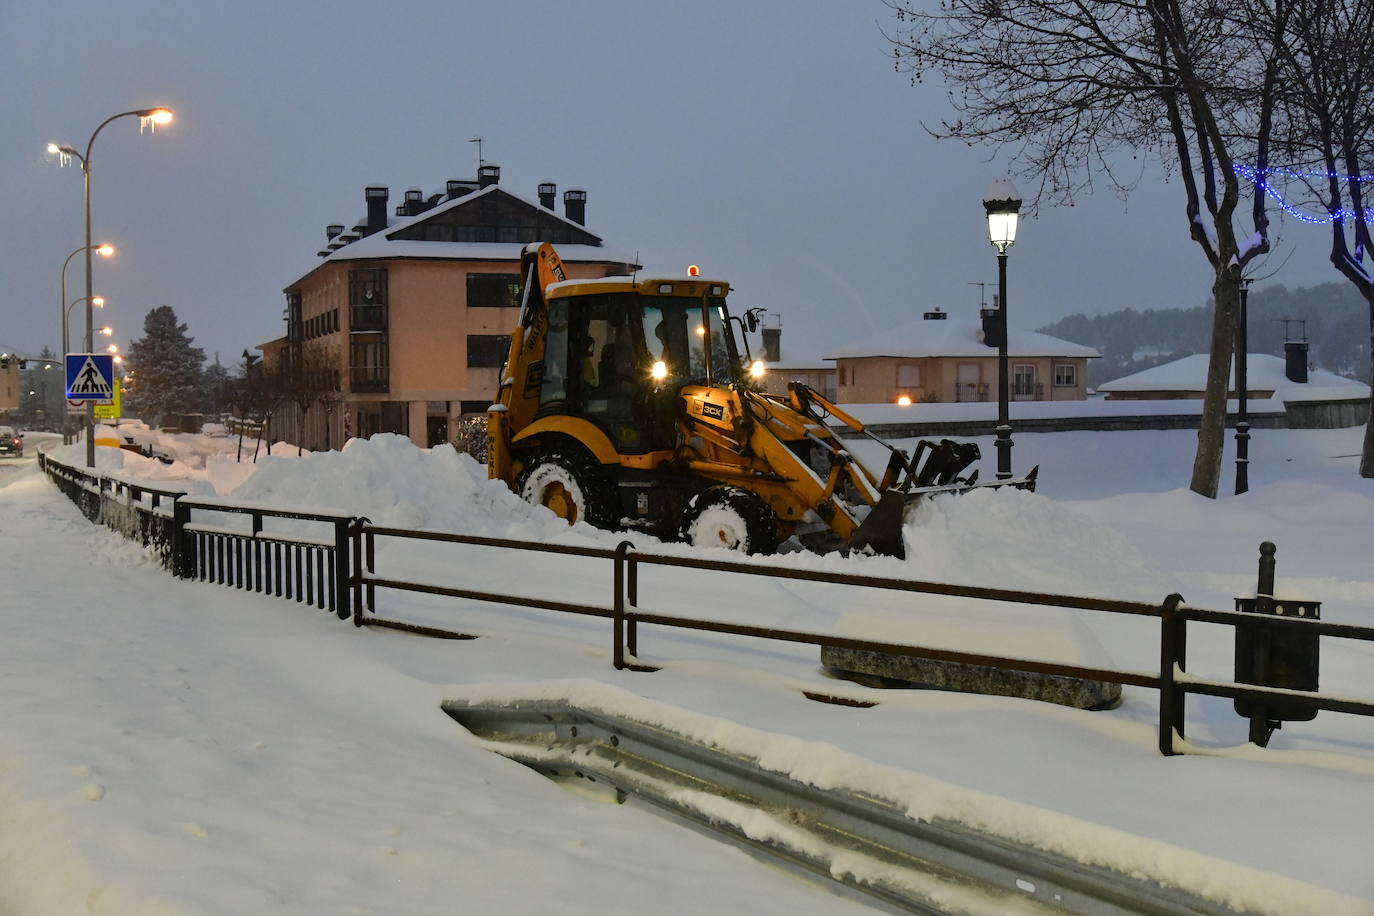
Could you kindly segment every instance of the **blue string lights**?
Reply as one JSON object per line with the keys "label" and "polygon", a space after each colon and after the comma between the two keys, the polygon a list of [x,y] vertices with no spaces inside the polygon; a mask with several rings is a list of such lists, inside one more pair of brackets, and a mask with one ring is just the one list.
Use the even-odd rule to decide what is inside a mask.
{"label": "blue string lights", "polygon": [[[1282,209],[1300,221],[1311,224],[1324,225],[1338,221],[1343,222],[1356,220],[1361,214],[1342,207],[1319,216],[1305,212],[1285,200],[1281,192],[1272,186],[1268,180],[1269,176],[1277,176],[1285,179],[1326,181],[1334,178],[1344,182],[1360,183],[1374,181],[1374,175],[1347,175],[1325,172],[1302,172],[1277,168],[1260,170],[1250,165],[1237,163],[1232,167],[1238,176],[1252,182],[1257,188],[1277,202]],[[1374,207],[1364,209],[1363,220],[1367,223],[1374,223]]]}

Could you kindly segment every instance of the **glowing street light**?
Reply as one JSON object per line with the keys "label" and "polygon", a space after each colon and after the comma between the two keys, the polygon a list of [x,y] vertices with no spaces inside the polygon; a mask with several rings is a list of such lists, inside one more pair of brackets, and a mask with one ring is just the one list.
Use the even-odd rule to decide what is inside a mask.
{"label": "glowing street light", "polygon": [[1021,200],[1010,179],[996,179],[982,201],[987,217],[990,242],[997,250],[999,273],[998,344],[999,358],[998,402],[999,406],[996,446],[997,452],[997,479],[1007,479],[1012,477],[1010,451],[1013,446],[1009,416],[1006,267],[1007,263],[1007,251],[1015,242]]}
{"label": "glowing street light", "polygon": [[[72,158],[79,160],[84,176],[85,230],[85,276],[87,301],[84,345],[87,352],[91,351],[93,332],[93,318],[92,314],[93,296],[93,276],[91,252],[95,249],[91,240],[91,157],[94,142],[99,134],[110,122],[129,115],[140,119],[140,130],[145,126],[152,130],[173,120],[172,111],[163,105],[117,113],[104,120],[93,132],[88,142],[84,155],[71,146],[52,143],[48,145],[48,150],[61,156],[63,165]],[[88,402],[85,421],[86,439],[86,465],[93,468],[95,464],[94,427],[94,405]]]}
{"label": "glowing street light", "polygon": [[113,328],[107,325],[99,329],[98,333],[104,336],[108,337],[113,335]]}

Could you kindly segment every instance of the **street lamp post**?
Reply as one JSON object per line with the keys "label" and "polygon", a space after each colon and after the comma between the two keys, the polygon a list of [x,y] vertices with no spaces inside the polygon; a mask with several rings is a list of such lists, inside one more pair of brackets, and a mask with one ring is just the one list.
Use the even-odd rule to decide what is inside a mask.
{"label": "street lamp post", "polygon": [[[84,177],[85,229],[85,274],[87,305],[85,312],[85,328],[84,345],[86,353],[91,351],[93,338],[93,319],[91,305],[93,280],[91,230],[91,157],[93,145],[101,130],[113,121],[123,117],[135,116],[152,125],[161,125],[171,122],[173,115],[165,106],[122,112],[111,116],[101,123],[91,135],[84,155],[70,146],[49,145],[50,150],[80,161]],[[86,452],[86,466],[92,469],[95,465],[94,422],[94,406],[88,401],[85,414]]]}
{"label": "street lamp post", "polygon": [[1237,420],[1235,425],[1236,457],[1235,494],[1240,495],[1248,491],[1248,442],[1250,438],[1248,418],[1247,356],[1248,346],[1247,312],[1249,279],[1242,279],[1239,292],[1239,311],[1234,363],[1235,369],[1235,382],[1238,400]]}
{"label": "street lamp post", "polygon": [[999,363],[998,398],[999,406],[996,447],[997,453],[997,479],[1004,480],[1012,477],[1011,467],[1012,431],[1009,414],[1007,300],[1007,283],[1006,279],[1007,251],[1015,241],[1019,212],[1022,202],[1009,179],[997,179],[983,198],[991,243],[998,251],[999,289],[998,343]]}
{"label": "street lamp post", "polygon": [[[71,259],[86,249],[82,247],[74,250],[65,258],[61,273],[59,309],[61,324],[62,357],[65,362],[66,353],[70,351],[68,318],[70,307],[67,303],[67,296],[65,274]],[[104,257],[112,256],[115,252],[115,247],[106,243],[95,246],[94,251]],[[70,444],[70,433],[68,426],[66,413],[64,408],[62,422],[63,428],[64,444]]]}

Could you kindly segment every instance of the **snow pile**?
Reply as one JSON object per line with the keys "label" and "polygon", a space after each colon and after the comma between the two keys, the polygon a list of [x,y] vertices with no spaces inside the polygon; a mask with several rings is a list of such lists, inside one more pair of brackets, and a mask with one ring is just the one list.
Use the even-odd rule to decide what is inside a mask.
{"label": "snow pile", "polygon": [[1174,589],[1171,576],[1152,565],[1135,545],[1114,528],[1095,522],[1046,497],[1021,490],[999,487],[921,501],[908,512],[904,534],[909,562],[920,576],[941,582],[1155,601]]}
{"label": "snow pile", "polygon": [[446,444],[430,450],[419,449],[407,437],[381,433],[369,439],[352,439],[339,452],[322,452],[304,457],[261,457],[253,474],[231,492],[232,499],[287,507],[296,506],[325,507],[368,518],[377,525],[529,539],[545,539],[551,532],[568,531],[567,526],[546,510],[534,507],[517,498],[502,482],[487,479],[485,467]]}

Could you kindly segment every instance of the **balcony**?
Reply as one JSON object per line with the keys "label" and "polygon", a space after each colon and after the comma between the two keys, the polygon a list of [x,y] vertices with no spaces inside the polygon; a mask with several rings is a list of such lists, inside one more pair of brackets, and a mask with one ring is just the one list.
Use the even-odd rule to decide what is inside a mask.
{"label": "balcony", "polygon": [[350,309],[350,332],[371,332],[387,330],[387,307],[383,305],[352,305]]}
{"label": "balcony", "polygon": [[389,389],[389,370],[385,367],[356,367],[349,370],[350,390],[355,393],[386,393]]}

